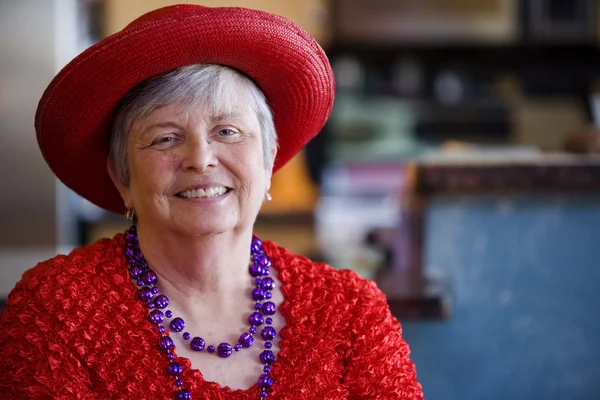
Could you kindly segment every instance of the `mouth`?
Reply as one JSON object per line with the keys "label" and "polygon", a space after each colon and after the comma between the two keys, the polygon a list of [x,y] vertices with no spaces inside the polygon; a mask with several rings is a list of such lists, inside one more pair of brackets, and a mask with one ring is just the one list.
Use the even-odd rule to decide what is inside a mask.
{"label": "mouth", "polygon": [[211,198],[223,195],[229,192],[231,189],[222,186],[220,187],[216,187],[202,188],[183,191],[176,194],[176,197],[188,199],[197,198]]}

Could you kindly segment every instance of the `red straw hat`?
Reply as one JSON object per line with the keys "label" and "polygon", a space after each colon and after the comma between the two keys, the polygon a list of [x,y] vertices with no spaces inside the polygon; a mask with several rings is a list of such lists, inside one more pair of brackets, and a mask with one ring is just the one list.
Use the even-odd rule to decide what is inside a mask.
{"label": "red straw hat", "polygon": [[274,171],[281,167],[321,130],[331,111],[335,92],[335,85],[332,71],[324,51],[308,33],[284,18],[264,12],[241,8],[211,8],[195,5],[179,5],[159,9],[143,15],[119,32],[90,47],[65,66],[49,85],[39,103],[35,121],[38,142],[45,160],[58,178],[78,194],[104,209],[116,212],[126,211],[123,202],[107,173],[106,165],[109,148],[109,133],[115,107],[125,94],[145,80],[183,66],[198,63],[227,65],[245,73],[253,79],[264,93],[273,112],[279,145]]}

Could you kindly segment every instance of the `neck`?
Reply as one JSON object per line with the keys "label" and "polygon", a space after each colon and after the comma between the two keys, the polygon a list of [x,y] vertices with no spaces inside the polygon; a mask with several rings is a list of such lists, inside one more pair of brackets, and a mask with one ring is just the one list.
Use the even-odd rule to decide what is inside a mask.
{"label": "neck", "polygon": [[198,301],[204,301],[209,298],[224,306],[235,300],[251,286],[251,280],[248,270],[252,232],[229,232],[213,235],[206,235],[197,237],[169,232],[156,233],[142,225],[138,227],[138,237],[141,250],[150,266],[158,274],[160,291],[185,309],[187,304],[191,305]]}

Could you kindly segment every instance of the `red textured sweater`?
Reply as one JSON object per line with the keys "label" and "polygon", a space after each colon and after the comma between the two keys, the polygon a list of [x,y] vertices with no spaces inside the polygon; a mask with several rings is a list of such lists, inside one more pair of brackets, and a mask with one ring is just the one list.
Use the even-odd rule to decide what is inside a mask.
{"label": "red textured sweater", "polygon": [[[111,239],[103,239],[90,246],[77,249],[67,256],[59,256],[41,263],[25,273],[10,295],[0,319],[0,399],[164,399],[173,398],[174,386],[166,372],[167,360],[157,347],[159,333],[147,319],[147,308],[137,297],[137,287],[130,281],[124,254],[124,237],[120,234]],[[287,323],[280,333],[280,349],[271,374],[275,383],[269,391],[269,399],[422,399],[422,389],[416,378],[415,368],[409,357],[409,349],[402,337],[400,324],[390,313],[384,296],[372,282],[361,278],[353,272],[336,270],[323,263],[314,263],[303,257],[295,255],[266,241],[264,247],[278,273],[285,301],[279,309]],[[191,391],[194,399],[259,399],[259,390],[257,384],[246,390],[233,390],[204,380],[200,371],[191,369],[189,359],[177,358],[183,367],[182,379]]]}

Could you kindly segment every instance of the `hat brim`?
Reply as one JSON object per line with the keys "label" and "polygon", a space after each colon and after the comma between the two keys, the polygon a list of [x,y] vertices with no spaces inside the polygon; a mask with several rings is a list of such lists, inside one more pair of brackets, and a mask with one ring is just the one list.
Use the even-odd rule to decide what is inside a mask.
{"label": "hat brim", "polygon": [[72,190],[101,208],[118,213],[126,211],[123,202],[108,174],[106,165],[109,148],[109,134],[115,109],[124,95],[145,80],[183,66],[199,63],[227,65],[243,72],[252,78],[262,90],[273,112],[279,147],[273,170],[278,170],[321,130],[331,111],[335,92],[335,85],[332,71],[324,51],[308,33],[284,18],[263,12],[240,8],[212,8],[190,5],[168,7],[138,20],[119,32],[88,48],[61,70],[46,90],[37,109],[35,123],[38,142],[44,158],[57,177]]}

